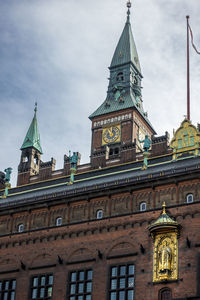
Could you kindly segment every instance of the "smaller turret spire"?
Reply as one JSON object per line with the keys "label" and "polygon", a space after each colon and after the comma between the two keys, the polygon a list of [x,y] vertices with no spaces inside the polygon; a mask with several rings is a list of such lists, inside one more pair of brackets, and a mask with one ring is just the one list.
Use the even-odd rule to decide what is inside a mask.
{"label": "smaller turret spire", "polygon": [[128,11],[127,12],[127,23],[130,23],[130,9],[132,5],[130,1],[128,1],[127,4]]}
{"label": "smaller turret spire", "polygon": [[35,148],[37,150],[42,154],[42,150],[40,142],[40,137],[38,127],[36,114],[37,112],[37,102],[35,102],[34,115],[33,119],[27,132],[26,136],[22,145],[21,150],[31,147]]}

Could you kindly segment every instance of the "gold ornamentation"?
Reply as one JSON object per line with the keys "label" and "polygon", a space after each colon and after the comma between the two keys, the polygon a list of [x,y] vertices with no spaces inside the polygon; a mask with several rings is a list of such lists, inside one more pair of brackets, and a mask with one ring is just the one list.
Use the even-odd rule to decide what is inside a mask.
{"label": "gold ornamentation", "polygon": [[120,134],[121,130],[120,129],[120,125],[116,125],[114,126],[108,127],[103,129],[102,138],[102,145],[104,145],[110,143],[115,143],[120,141]]}
{"label": "gold ornamentation", "polygon": [[163,210],[161,215],[149,228],[149,229],[154,240],[153,261],[153,282],[159,282],[165,280],[178,280],[178,242],[179,228],[180,228],[179,224],[170,217],[168,215],[166,212],[166,206],[164,201],[163,206]]}
{"label": "gold ornamentation", "polygon": [[156,282],[164,280],[176,280],[178,277],[178,243],[177,234],[175,231],[174,233],[158,234],[155,236],[154,247],[154,259],[153,263],[154,267],[153,276],[153,281]]}
{"label": "gold ornamentation", "polygon": [[181,125],[176,131],[170,144],[170,146],[173,150],[173,158],[174,160],[183,156],[185,152],[193,156],[195,156],[199,155],[200,141],[200,133],[197,128],[193,125],[190,123],[192,122],[186,119],[181,123]]}

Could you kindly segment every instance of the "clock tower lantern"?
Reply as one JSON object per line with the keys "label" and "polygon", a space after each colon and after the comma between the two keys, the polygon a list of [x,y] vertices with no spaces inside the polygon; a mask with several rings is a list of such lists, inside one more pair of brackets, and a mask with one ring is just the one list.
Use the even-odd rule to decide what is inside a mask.
{"label": "clock tower lantern", "polygon": [[139,142],[146,134],[150,137],[156,133],[148,119],[147,113],[144,111],[141,90],[141,86],[142,76],[139,59],[136,48],[132,32],[130,21],[130,11],[131,3],[127,2],[128,7],[126,23],[116,48],[109,68],[110,74],[108,89],[106,99],[100,107],[93,113],[89,117],[92,122],[92,134],[91,157],[91,163],[94,168],[106,166],[112,164],[128,162],[134,160],[137,151],[141,151],[141,146]]}

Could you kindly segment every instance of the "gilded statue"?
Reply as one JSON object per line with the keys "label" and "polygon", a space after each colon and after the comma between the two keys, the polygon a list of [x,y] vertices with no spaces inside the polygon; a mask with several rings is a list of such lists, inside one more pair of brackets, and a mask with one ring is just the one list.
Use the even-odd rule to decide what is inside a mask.
{"label": "gilded statue", "polygon": [[159,256],[158,254],[159,262],[159,272],[161,273],[165,273],[171,271],[172,253],[172,251],[170,247],[168,242],[165,240],[163,243],[163,244],[159,250]]}

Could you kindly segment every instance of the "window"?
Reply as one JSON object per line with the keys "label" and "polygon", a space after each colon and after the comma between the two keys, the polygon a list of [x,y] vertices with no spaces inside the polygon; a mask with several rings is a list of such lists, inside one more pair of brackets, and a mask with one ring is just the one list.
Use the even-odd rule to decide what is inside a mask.
{"label": "window", "polygon": [[110,270],[110,277],[109,296],[109,300],[133,300],[134,298],[134,269],[135,269],[133,264],[128,264],[126,265],[112,266]]}
{"label": "window", "polygon": [[14,300],[15,298],[16,281],[17,280],[13,279],[11,280],[4,280],[0,281],[0,299],[2,300],[6,299],[4,300]]}
{"label": "window", "polygon": [[186,198],[187,202],[188,203],[192,203],[193,201],[193,194],[188,194]]}
{"label": "window", "polygon": [[167,288],[164,288],[160,290],[159,293],[159,300],[171,300],[172,298],[171,289]]}
{"label": "window", "polygon": [[117,79],[116,77],[117,81],[123,81],[124,79],[123,72],[121,72],[117,74]]}
{"label": "window", "polygon": [[98,219],[102,219],[103,217],[103,210],[98,210],[96,214],[96,218]]}
{"label": "window", "polygon": [[52,293],[53,279],[53,275],[51,274],[47,274],[43,275],[40,275],[32,277],[31,282],[31,299],[46,300],[51,300],[52,298]]}
{"label": "window", "polygon": [[68,291],[69,298],[67,299],[72,300],[92,300],[92,285],[93,271],[91,270],[80,270],[78,271],[74,271],[70,273],[69,286],[69,293]]}
{"label": "window", "polygon": [[142,202],[140,205],[140,211],[146,211],[146,202]]}
{"label": "window", "polygon": [[23,224],[19,224],[18,227],[18,232],[20,233],[24,231],[24,224],[22,223]]}
{"label": "window", "polygon": [[56,220],[56,226],[61,226],[62,224],[62,217],[58,217]]}

